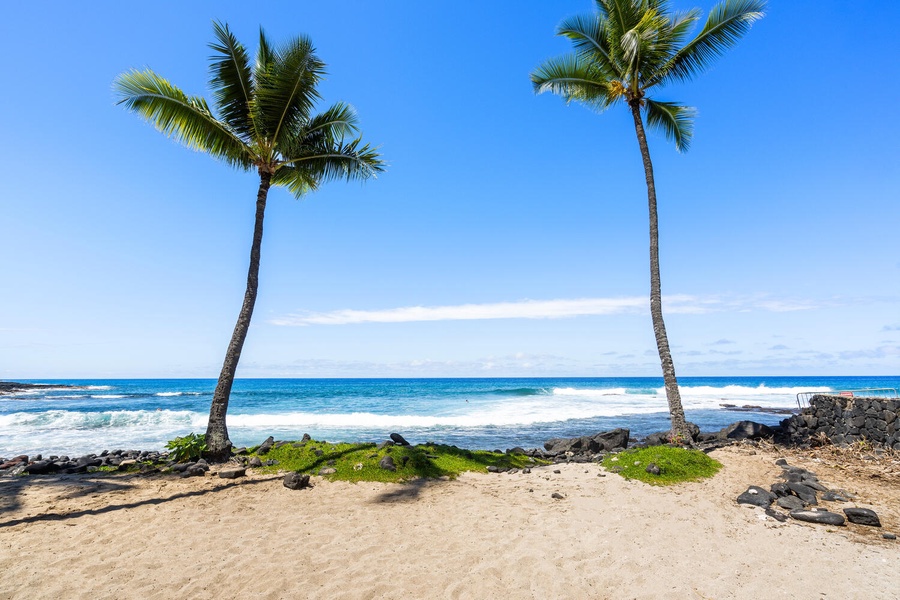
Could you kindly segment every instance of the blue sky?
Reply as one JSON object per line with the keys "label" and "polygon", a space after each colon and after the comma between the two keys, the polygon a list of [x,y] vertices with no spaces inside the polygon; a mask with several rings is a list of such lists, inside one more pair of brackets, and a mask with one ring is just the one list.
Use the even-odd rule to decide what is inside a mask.
{"label": "blue sky", "polygon": [[[2,130],[0,272],[0,378],[217,377],[245,286],[257,178],[181,147],[114,103],[111,82],[121,71],[148,66],[191,93],[205,94],[212,19],[224,19],[253,52],[260,24],[275,41],[303,32],[311,36],[330,71],[321,91],[327,101],[347,100],[357,108],[366,140],[381,147],[389,170],[367,184],[335,182],[299,202],[280,189],[269,195],[259,299],[237,376],[657,376],[659,367],[646,304],[648,277],[646,192],[633,126],[622,106],[600,114],[530,90],[529,72],[543,60],[570,49],[553,29],[566,16],[591,11],[591,1],[551,2],[270,2],[266,11],[246,10],[246,2],[188,3],[169,12],[126,3],[113,9],[75,3],[9,4],[0,27],[5,93],[0,96]],[[900,257],[896,245],[900,211],[900,125],[890,109],[900,92],[897,2],[775,2],[743,41],[694,82],[660,91],[658,98],[682,101],[698,108],[693,147],[682,156],[658,134],[650,137],[660,204],[662,280],[670,341],[679,375],[893,375],[900,364]],[[674,2],[674,6],[710,9],[712,1]]]}

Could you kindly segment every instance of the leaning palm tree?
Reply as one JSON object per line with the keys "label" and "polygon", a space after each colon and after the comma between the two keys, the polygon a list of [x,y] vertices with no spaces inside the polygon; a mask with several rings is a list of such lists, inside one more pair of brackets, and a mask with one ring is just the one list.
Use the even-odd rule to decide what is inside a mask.
{"label": "leaning palm tree", "polygon": [[252,65],[247,51],[225,24],[215,23],[209,79],[217,109],[214,114],[203,97],[189,96],[152,70],[135,70],[119,75],[114,84],[120,103],[190,148],[201,150],[237,168],[248,171],[255,170],[259,176],[255,222],[245,296],[214,393],[206,435],[207,455],[216,461],[228,458],[231,446],[225,420],[233,382],[257,296],[261,240],[269,186],[284,186],[298,198],[318,188],[322,182],[339,178],[366,179],[384,169],[377,150],[361,143],[355,111],[348,104],[336,103],[317,115],[313,110],[320,97],[316,88],[325,73],[325,65],[318,57],[309,38],[301,36],[275,48],[261,30],[256,60]]}
{"label": "leaning palm tree", "polygon": [[687,80],[703,71],[709,63],[735,44],[763,14],[766,0],[725,0],[713,8],[699,34],[689,41],[685,41],[693,25],[701,17],[697,9],[680,13],[671,13],[666,0],[596,0],[595,14],[567,19],[558,26],[557,34],[569,38],[574,46],[574,53],[546,61],[532,73],[531,77],[536,93],[548,91],[598,110],[623,102],[631,113],[643,162],[648,193],[650,236],[650,305],[652,322],[660,359],[671,420],[672,438],[690,442],[691,436],[685,418],[662,313],[658,239],[657,202],[653,169],[644,128],[644,116],[650,127],[658,129],[674,142],[680,153],[687,150],[691,139],[694,109],[677,103],[652,99],[648,93],[669,83]]}

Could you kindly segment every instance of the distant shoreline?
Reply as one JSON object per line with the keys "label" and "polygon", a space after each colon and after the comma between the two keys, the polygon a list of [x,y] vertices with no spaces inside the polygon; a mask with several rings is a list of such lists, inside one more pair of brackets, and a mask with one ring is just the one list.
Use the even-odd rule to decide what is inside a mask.
{"label": "distant shoreline", "polygon": [[80,387],[66,384],[38,384],[14,382],[4,381],[0,381],[0,395],[6,395],[22,391],[26,391],[36,389],[61,388],[77,389]]}

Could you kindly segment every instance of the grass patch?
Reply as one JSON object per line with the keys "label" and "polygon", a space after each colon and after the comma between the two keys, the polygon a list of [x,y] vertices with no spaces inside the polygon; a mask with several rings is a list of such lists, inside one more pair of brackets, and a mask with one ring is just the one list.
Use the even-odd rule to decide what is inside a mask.
{"label": "grass patch", "polygon": [[[604,467],[629,479],[634,479],[654,485],[668,485],[688,481],[694,481],[715,475],[723,465],[701,451],[665,446],[654,446],[648,448],[629,450],[605,458],[602,463]],[[657,464],[661,474],[657,475],[645,471],[650,463]]]}
{"label": "grass patch", "polygon": [[[485,451],[472,451],[440,444],[411,446],[389,446],[379,449],[373,443],[325,443],[312,440],[305,443],[288,443],[259,456],[262,461],[277,460],[279,464],[260,468],[261,472],[293,471],[314,475],[324,468],[333,468],[337,472],[323,476],[329,480],[397,482],[425,477],[430,478],[448,477],[452,479],[466,471],[486,472],[488,466],[495,466],[502,469],[529,467],[548,463],[522,455],[510,455]],[[381,468],[379,464],[382,458],[388,455],[392,457],[397,469],[392,471]]]}

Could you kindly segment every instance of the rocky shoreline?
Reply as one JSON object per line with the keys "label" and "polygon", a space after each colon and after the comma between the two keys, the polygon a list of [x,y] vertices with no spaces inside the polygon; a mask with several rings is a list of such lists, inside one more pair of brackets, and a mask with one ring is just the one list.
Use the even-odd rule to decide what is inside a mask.
{"label": "rocky shoreline", "polygon": [[0,381],[0,396],[24,391],[44,389],[64,388],[79,389],[79,386],[66,385],[62,384],[37,384],[16,382]]}

